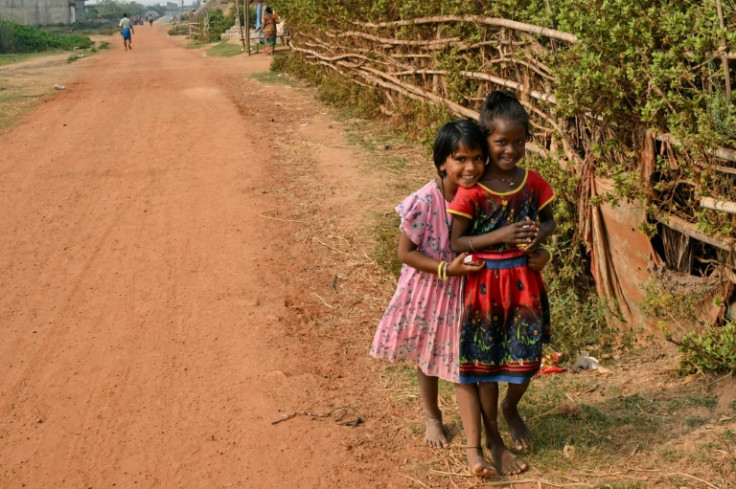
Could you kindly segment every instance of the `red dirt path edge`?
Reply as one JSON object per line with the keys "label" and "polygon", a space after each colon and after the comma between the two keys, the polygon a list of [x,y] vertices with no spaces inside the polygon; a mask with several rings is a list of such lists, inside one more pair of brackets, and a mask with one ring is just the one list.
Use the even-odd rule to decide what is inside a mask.
{"label": "red dirt path edge", "polygon": [[[406,420],[394,415],[388,392],[376,384],[375,365],[367,356],[367,345],[317,335],[310,310],[321,307],[313,294],[332,282],[334,273],[324,269],[298,219],[288,218],[307,204],[315,220],[321,215],[355,224],[355,211],[365,206],[352,191],[372,178],[359,175],[360,158],[344,147],[344,135],[306,89],[256,83],[246,75],[268,70],[270,57],[207,58],[201,50],[182,50],[182,41],[167,36],[163,28],[143,26],[135,32],[132,52],[124,52],[116,35],[111,50],[70,65],[56,65],[54,76],[67,87],[0,137],[3,155],[0,165],[0,247],[0,328],[0,488],[48,488],[409,487],[414,483],[399,474],[400,466],[422,454],[403,430]],[[322,202],[315,202],[298,179],[308,177],[334,192]],[[278,145],[291,145],[295,154],[279,154]]]}

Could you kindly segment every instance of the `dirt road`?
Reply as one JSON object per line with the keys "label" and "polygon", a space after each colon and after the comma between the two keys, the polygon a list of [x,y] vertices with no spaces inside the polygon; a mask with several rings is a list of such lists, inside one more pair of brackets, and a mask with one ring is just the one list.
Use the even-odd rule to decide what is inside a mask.
{"label": "dirt road", "polygon": [[[359,220],[351,211],[371,202],[358,203],[354,190],[371,177],[347,178],[360,163],[330,119],[305,90],[279,85],[262,85],[246,75],[267,70],[270,57],[207,58],[202,50],[184,50],[182,40],[169,38],[162,27],[139,26],[133,38],[133,52],[125,52],[117,35],[111,50],[75,63],[65,90],[23,119],[20,125],[0,137],[0,274],[0,488],[223,488],[406,487],[412,483],[397,474],[397,463],[413,455],[397,431],[405,420],[391,422],[391,407],[376,395],[365,344],[338,341],[321,331],[307,309],[333,300],[303,287],[305,282],[334,279],[324,260],[308,254],[313,243],[300,234],[307,219],[320,215]],[[282,152],[291,143],[294,154]]]}

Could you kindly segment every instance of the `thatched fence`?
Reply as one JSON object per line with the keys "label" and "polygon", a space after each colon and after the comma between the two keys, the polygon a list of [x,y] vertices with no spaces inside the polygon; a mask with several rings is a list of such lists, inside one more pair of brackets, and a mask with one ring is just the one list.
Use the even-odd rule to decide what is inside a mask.
{"label": "thatched fence", "polygon": [[[654,66],[640,76],[630,76],[620,85],[635,92],[630,98],[655,98],[661,109],[647,120],[633,110],[626,107],[645,107],[628,102],[626,90],[617,87],[621,99],[616,99],[597,77],[590,31],[583,41],[577,34],[503,18],[478,15],[439,15],[380,22],[343,20],[340,28],[328,29],[292,22],[292,46],[305,60],[369,90],[380,90],[383,114],[396,117],[406,99],[441,105],[458,116],[477,119],[479,104],[490,90],[505,87],[515,92],[531,114],[534,134],[528,150],[542,158],[555,160],[564,176],[577,182],[577,195],[570,197],[577,208],[575,240],[585,243],[598,293],[608,299],[610,305],[629,324],[652,323],[651,318],[641,312],[644,285],[654,279],[682,292],[694,287],[703,293],[701,317],[709,325],[722,319],[735,299],[736,267],[736,202],[736,130],[721,127],[734,114],[731,96],[734,53],[729,51],[725,35],[709,43],[701,43],[699,52],[681,51],[671,67],[694,73],[689,86],[683,88],[672,80],[662,82],[660,52],[673,55],[654,43],[640,49],[633,42],[625,54],[620,54],[622,71],[639,56],[642,65]],[[712,122],[714,130],[687,135],[688,118]],[[687,90],[694,90],[711,98],[687,99]],[[719,24],[727,29],[721,3],[717,1]],[[567,88],[572,84],[591,86],[588,91]],[[580,67],[590,67],[589,81]],[[611,51],[624,53],[617,45]]]}

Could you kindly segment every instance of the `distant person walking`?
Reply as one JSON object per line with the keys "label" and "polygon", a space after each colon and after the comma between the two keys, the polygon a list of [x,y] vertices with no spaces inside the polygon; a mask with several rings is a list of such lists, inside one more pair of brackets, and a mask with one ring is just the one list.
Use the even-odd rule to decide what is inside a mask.
{"label": "distant person walking", "polygon": [[273,55],[275,47],[277,35],[277,29],[278,17],[273,12],[272,7],[266,7],[263,19],[263,26],[262,33],[264,40],[264,53],[268,55]]}
{"label": "distant person walking", "polygon": [[120,31],[124,42],[124,46],[125,50],[132,49],[132,35],[134,32],[131,21],[128,17],[127,13],[124,13],[122,18],[119,23]]}

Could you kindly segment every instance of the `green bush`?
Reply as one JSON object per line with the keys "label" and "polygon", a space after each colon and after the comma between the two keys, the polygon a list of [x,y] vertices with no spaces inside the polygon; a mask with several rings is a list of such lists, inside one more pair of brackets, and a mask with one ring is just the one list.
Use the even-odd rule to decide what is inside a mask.
{"label": "green bush", "polygon": [[183,24],[178,24],[176,25],[175,25],[169,29],[168,34],[172,36],[179,35],[188,35],[189,33],[189,28],[187,25]]}
{"label": "green bush", "polygon": [[232,7],[230,14],[226,15],[219,9],[214,9],[209,12],[209,41],[220,41],[221,35],[235,24],[235,9]]}
{"label": "green bush", "polygon": [[736,323],[730,322],[724,326],[709,328],[704,333],[692,332],[688,333],[679,341],[670,340],[676,343],[682,353],[680,362],[681,372],[686,374],[698,372],[711,373],[736,373]]}
{"label": "green bush", "polygon": [[12,23],[8,21],[0,16],[0,53],[9,53],[14,52],[14,48],[15,44]]}
{"label": "green bush", "polygon": [[[537,106],[555,120],[560,127],[546,131],[546,141],[559,142],[557,130],[566,131],[569,148],[547,158],[529,157],[523,164],[540,172],[556,190],[556,256],[544,272],[552,302],[555,348],[567,351],[612,339],[605,319],[612,314],[598,297],[590,270],[590,253],[583,240],[579,176],[560,170],[558,161],[574,155],[592,166],[595,176],[613,180],[614,191],[591,198],[590,206],[642,199],[654,208],[686,219],[708,234],[731,237],[736,226],[727,214],[699,208],[695,200],[672,195],[682,182],[697,195],[736,201],[735,180],[708,167],[714,162],[711,150],[719,145],[736,149],[736,105],[726,97],[724,68],[714,55],[724,38],[727,52],[736,47],[736,3],[723,1],[725,27],[721,29],[715,3],[684,0],[463,0],[428,1],[354,0],[273,0],[273,8],[289,23],[295,46],[309,48],[319,43],[341,43],[343,51],[372,56],[366,44],[356,40],[354,50],[336,34],[360,29],[357,25],[435,16],[472,15],[503,18],[567,32],[577,37],[575,43],[557,42],[543,36],[523,40],[527,47],[503,56],[533,59],[551,70],[543,88],[555,94],[557,104]],[[379,97],[371,88],[356,90],[356,81],[339,78],[335,71],[310,63],[299,53],[292,53],[279,67],[318,86],[323,98],[332,103],[378,108],[382,102],[393,115],[390,123],[424,144],[431,140],[437,125],[455,117],[404,97]],[[529,76],[469,51],[447,48],[433,51],[428,64],[447,73],[442,80],[446,98],[475,110],[488,85],[463,78],[461,70],[492,73],[506,69],[508,78],[527,84]],[[458,23],[437,25],[416,24],[366,32],[406,40],[458,37],[465,43],[490,42],[500,34],[478,24]],[[662,157],[656,169],[655,198],[646,193],[639,162],[644,134],[649,128],[658,134],[673,134],[682,144]],[[675,305],[674,296],[650,295],[641,307],[656,314],[683,316],[694,313],[695,293]],[[733,85],[736,75],[732,62],[729,74]],[[562,144],[548,144],[552,153]],[[679,164],[673,164],[666,156],[673,156]],[[689,344],[700,345],[694,336]],[[704,169],[692,162],[706,163]],[[654,225],[644,231],[656,232]],[[507,50],[502,42],[498,51]]]}
{"label": "green bush", "polygon": [[0,18],[0,53],[17,53],[38,52],[50,49],[58,49],[71,50],[75,48],[87,48],[92,47],[94,43],[86,36],[72,35],[64,35],[52,34],[40,28],[19,25],[13,22]]}

